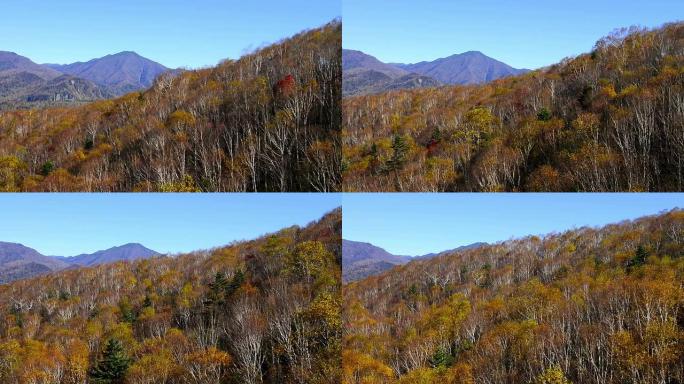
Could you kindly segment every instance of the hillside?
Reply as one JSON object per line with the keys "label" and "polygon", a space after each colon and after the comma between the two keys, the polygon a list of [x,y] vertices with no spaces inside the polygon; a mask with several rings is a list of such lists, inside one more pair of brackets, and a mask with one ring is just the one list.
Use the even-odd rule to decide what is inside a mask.
{"label": "hillside", "polygon": [[684,210],[675,209],[657,215],[595,228],[586,227],[538,237],[531,236],[410,263],[364,280],[344,285],[344,315],[345,327],[343,361],[344,383],[588,383],[684,383],[684,260]]}
{"label": "hillside", "polygon": [[340,379],[340,274],[341,210],[337,209],[306,227],[291,227],[255,240],[178,256],[74,269],[0,286],[0,383],[85,383],[114,372],[124,372],[114,382],[168,384],[175,383],[214,384],[243,383],[338,383]]}
{"label": "hillside", "polygon": [[158,63],[141,56],[134,52],[126,51],[83,62],[62,65],[56,64],[45,64],[49,67],[62,73],[71,75],[91,81],[103,87],[113,95],[118,96],[150,87],[158,76],[170,70],[164,66]]}
{"label": "hillside", "polygon": [[343,283],[364,279],[370,276],[380,274],[396,266],[405,264],[413,260],[421,260],[453,253],[486,245],[486,243],[475,243],[436,253],[432,253],[416,256],[395,255],[388,252],[384,249],[370,243],[354,241],[342,239],[342,279]]}
{"label": "hillside", "polygon": [[684,125],[684,105],[682,99],[684,92],[684,23],[673,23],[654,30],[631,29],[618,31],[599,41],[591,52],[546,68],[476,86],[457,86],[390,92],[377,95],[350,97],[343,99],[343,169],[344,189],[348,191],[672,191],[684,189]]}
{"label": "hillside", "polygon": [[335,21],[325,26],[304,32],[236,60],[227,60],[214,68],[162,75],[148,91],[131,93],[114,100],[98,101],[78,108],[1,112],[0,117],[0,190],[7,191],[334,191],[340,189],[341,22]]}
{"label": "hillside", "polygon": [[59,256],[46,256],[33,249],[20,244],[4,242],[0,242],[0,284],[36,276],[69,268],[84,266],[92,266],[100,264],[149,258],[160,254],[139,244],[127,244],[96,252],[92,254],[84,254],[69,257]]}

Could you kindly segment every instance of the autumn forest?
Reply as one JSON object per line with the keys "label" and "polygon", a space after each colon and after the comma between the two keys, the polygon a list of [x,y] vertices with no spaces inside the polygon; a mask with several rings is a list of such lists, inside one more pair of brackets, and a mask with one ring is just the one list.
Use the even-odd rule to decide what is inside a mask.
{"label": "autumn forest", "polygon": [[40,277],[0,285],[0,382],[9,384],[152,383],[214,384],[219,383],[336,383],[340,382],[341,308],[340,274],[341,210],[337,209],[305,227],[290,227],[254,240],[187,254],[62,271]]}
{"label": "autumn forest", "polygon": [[96,101],[79,107],[34,109],[0,112],[0,191],[85,191],[92,192],[125,191],[153,192],[248,191],[335,191],[340,189],[340,178],[341,22],[334,21],[325,26],[307,31],[234,60],[226,60],[215,68],[162,74],[148,90],[130,93],[115,99]]}
{"label": "autumn forest", "polygon": [[527,383],[550,384],[586,383],[684,383],[684,210],[675,209],[668,212],[596,228],[586,227],[540,236],[529,236],[438,256],[427,260],[417,260],[375,276],[344,285],[344,323],[343,382],[348,384],[375,383],[461,383]]}
{"label": "autumn forest", "polygon": [[346,97],[343,102],[343,174],[345,191],[626,191],[680,191],[684,189],[684,53],[684,23],[673,23],[654,30],[636,28],[622,29],[598,41],[591,52],[542,69],[480,85],[454,86],[393,91],[374,95]]}
{"label": "autumn forest", "polygon": [[618,1],[382,1],[350,0],[170,1],[10,0],[2,3],[0,14],[0,384],[684,384],[684,4],[683,0]]}

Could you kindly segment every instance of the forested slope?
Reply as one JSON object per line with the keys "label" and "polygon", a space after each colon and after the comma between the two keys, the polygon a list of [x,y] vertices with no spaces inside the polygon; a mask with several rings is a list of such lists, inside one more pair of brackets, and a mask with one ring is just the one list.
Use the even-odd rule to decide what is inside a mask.
{"label": "forested slope", "polygon": [[684,23],[674,23],[655,30],[621,30],[599,41],[592,52],[531,73],[478,86],[461,86],[391,92],[375,95],[345,98],[343,102],[343,169],[344,189],[350,191],[671,191],[684,189]]}
{"label": "forested slope", "polygon": [[227,60],[215,68],[162,75],[148,91],[131,93],[117,99],[96,102],[76,108],[0,112],[0,190],[11,191],[330,191],[340,189],[341,22],[335,21],[320,28],[304,32],[236,60]]}
{"label": "forested slope", "polygon": [[344,314],[345,330],[343,359],[344,383],[539,383],[543,384],[588,383],[614,384],[623,383],[684,383],[684,211],[677,209],[657,215],[596,228],[582,228],[540,237],[532,236],[407,264],[344,287]]}
{"label": "forested slope", "polygon": [[341,306],[340,295],[341,213],[340,208],[304,228],[292,227],[256,240],[190,254],[70,270],[0,286],[0,382],[10,384],[124,383],[131,384],[193,383],[197,384],[244,383],[338,383],[340,379]]}

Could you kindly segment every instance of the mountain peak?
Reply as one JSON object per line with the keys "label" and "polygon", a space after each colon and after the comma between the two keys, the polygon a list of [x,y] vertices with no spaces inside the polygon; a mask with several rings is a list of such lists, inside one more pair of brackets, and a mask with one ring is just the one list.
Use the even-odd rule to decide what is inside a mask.
{"label": "mountain peak", "polygon": [[450,84],[480,84],[489,82],[500,78],[517,75],[527,71],[514,68],[502,62],[492,58],[479,51],[468,51],[462,53],[453,55],[428,62],[423,62],[401,66],[403,69],[423,75],[431,77],[443,83]]}
{"label": "mountain peak", "polygon": [[150,60],[145,58],[136,52],[132,51],[123,51],[107,56],[118,57],[132,57],[139,58],[147,60]]}
{"label": "mountain peak", "polygon": [[86,79],[106,88],[116,96],[150,87],[155,79],[161,74],[168,71],[167,67],[144,57],[133,51],[123,51],[98,58],[93,59],[86,62],[79,62],[63,65],[51,65],[51,67],[63,73],[69,74]]}

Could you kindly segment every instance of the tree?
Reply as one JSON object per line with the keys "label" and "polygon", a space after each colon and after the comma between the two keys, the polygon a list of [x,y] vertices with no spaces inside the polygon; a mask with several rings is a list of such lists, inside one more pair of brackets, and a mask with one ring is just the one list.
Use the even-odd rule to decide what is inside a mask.
{"label": "tree", "polygon": [[630,269],[644,265],[647,261],[648,253],[642,245],[638,245],[637,249],[633,258],[629,260],[627,265],[628,269]]}
{"label": "tree", "polygon": [[537,119],[540,121],[547,121],[551,120],[551,113],[546,108],[542,108],[537,114]]}
{"label": "tree", "polygon": [[553,365],[546,369],[546,370],[536,377],[535,384],[573,384],[566,377],[559,365]]}
{"label": "tree", "polygon": [[432,356],[429,361],[430,365],[434,368],[443,368],[451,366],[454,361],[454,358],[448,350],[440,346]]}
{"label": "tree", "polygon": [[105,348],[102,358],[91,371],[90,374],[91,379],[96,383],[105,384],[116,384],[123,383],[126,372],[131,362],[131,361],[127,355],[121,342],[116,339],[109,339]]}

